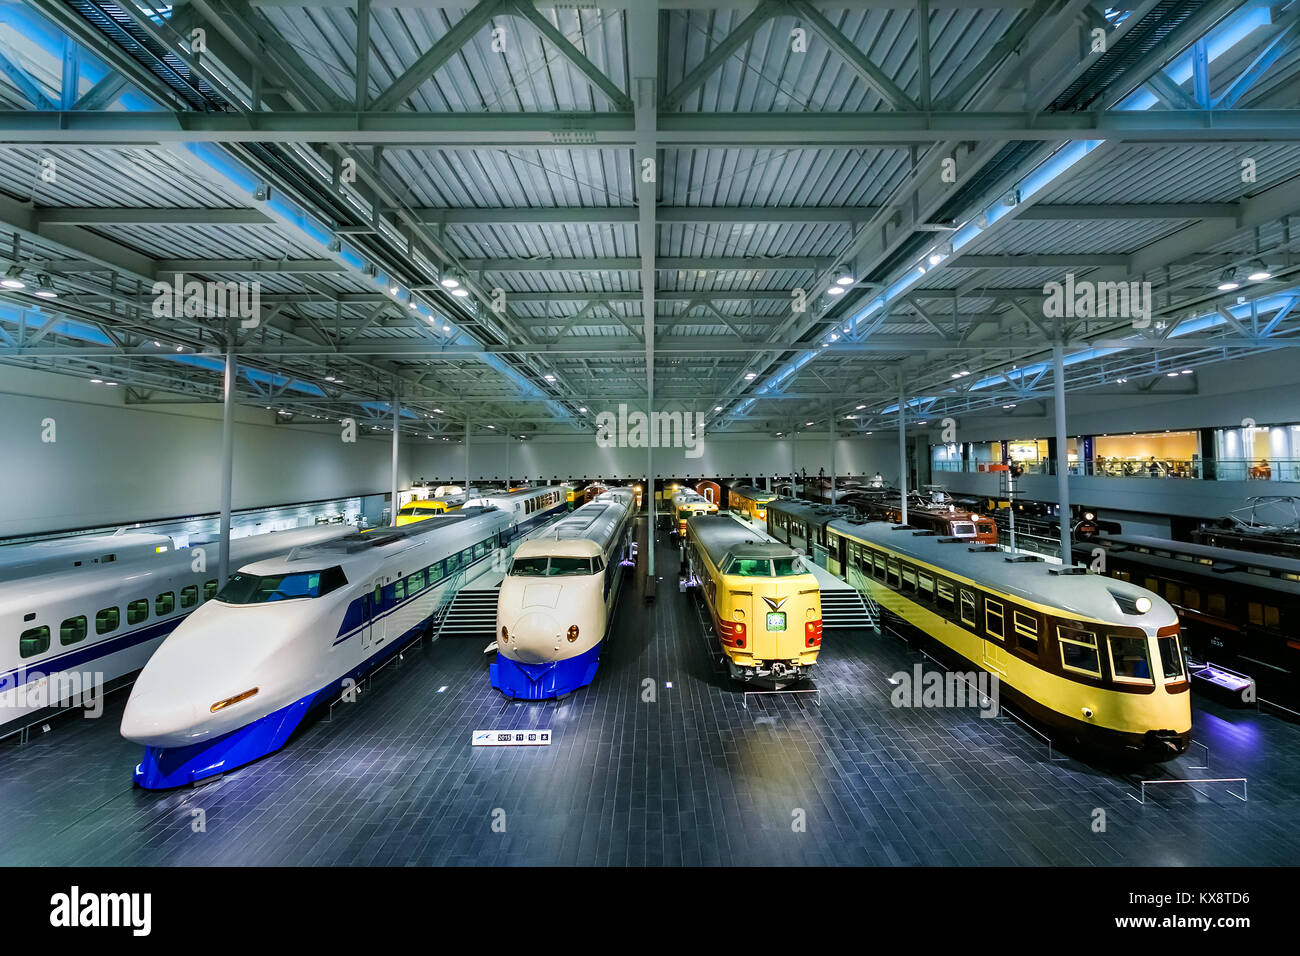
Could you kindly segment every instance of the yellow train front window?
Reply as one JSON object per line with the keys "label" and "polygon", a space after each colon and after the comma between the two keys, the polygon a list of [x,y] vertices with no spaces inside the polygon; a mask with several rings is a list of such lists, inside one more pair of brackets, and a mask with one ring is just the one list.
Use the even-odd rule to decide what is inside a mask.
{"label": "yellow train front window", "polygon": [[792,556],[788,558],[777,558],[773,560],[773,564],[775,576],[790,576],[806,573],[802,561],[797,557]]}

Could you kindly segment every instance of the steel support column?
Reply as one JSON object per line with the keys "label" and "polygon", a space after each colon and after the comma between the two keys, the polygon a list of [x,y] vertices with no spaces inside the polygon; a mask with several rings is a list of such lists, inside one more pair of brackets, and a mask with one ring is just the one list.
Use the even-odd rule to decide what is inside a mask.
{"label": "steel support column", "polygon": [[221,488],[218,575],[219,587],[224,586],[230,572],[230,544],[233,474],[234,423],[233,419],[236,373],[235,353],[232,333],[229,338],[226,350],[223,395],[221,478]]}
{"label": "steel support column", "polygon": [[1059,510],[1058,517],[1062,562],[1067,567],[1073,564],[1071,543],[1068,458],[1063,357],[1064,353],[1064,343],[1058,342],[1053,345],[1056,459]]}

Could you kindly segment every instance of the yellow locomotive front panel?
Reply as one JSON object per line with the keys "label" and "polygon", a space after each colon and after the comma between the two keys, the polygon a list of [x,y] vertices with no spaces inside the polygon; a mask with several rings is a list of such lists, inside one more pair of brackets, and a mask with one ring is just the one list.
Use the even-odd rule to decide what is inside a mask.
{"label": "yellow locomotive front panel", "polygon": [[687,554],[691,580],[699,586],[731,673],[736,680],[784,683],[806,677],[818,657],[822,639],[822,616],[818,581],[793,549],[757,532],[728,516],[696,516],[687,521]]}

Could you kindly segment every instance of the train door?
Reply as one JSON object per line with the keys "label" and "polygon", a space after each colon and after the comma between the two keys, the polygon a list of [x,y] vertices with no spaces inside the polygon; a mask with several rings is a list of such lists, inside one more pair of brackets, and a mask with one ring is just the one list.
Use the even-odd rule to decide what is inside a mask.
{"label": "train door", "polygon": [[984,638],[982,642],[984,668],[1005,676],[1006,670],[1006,654],[1003,643],[1005,641],[1006,613],[1003,603],[994,599],[984,598],[982,602]]}
{"label": "train door", "polygon": [[382,644],[386,637],[385,629],[388,618],[384,616],[385,604],[384,587],[391,580],[385,576],[375,576],[366,600],[367,625],[363,631],[362,648],[367,649]]}

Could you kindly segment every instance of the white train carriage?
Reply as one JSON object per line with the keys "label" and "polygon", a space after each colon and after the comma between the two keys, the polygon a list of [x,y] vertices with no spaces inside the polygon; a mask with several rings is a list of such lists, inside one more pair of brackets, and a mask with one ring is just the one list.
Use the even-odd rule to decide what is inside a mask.
{"label": "white train carriage", "polygon": [[464,506],[494,507],[509,515],[516,533],[522,534],[543,524],[566,511],[569,485],[550,485],[533,487],[514,491],[486,492],[469,498]]}
{"label": "white train carriage", "polygon": [[564,519],[542,537],[520,544],[498,595],[496,660],[490,665],[490,682],[508,697],[528,699],[558,698],[592,682],[596,673],[600,655],[627,567],[632,564],[632,532],[636,493],[628,488],[605,492]]}
{"label": "white train carriage", "polygon": [[[202,548],[138,555],[39,577],[26,577],[0,584],[0,680],[0,735],[11,733],[55,710],[89,702],[139,671],[166,636],[191,613],[213,597],[219,588],[216,544]],[[231,541],[232,566],[347,534],[348,528],[335,526],[272,532]]]}
{"label": "white train carriage", "polygon": [[281,748],[314,708],[337,698],[340,690],[364,676],[426,630],[444,598],[490,566],[493,555],[512,534],[510,515],[496,509],[468,508],[405,526],[357,532],[323,545],[296,549],[285,556],[245,565],[212,600],[181,625],[150,660],[134,686],[120,725],[123,736],[145,746],[144,758],[135,770],[135,781],[147,790],[180,786],[237,767]]}
{"label": "white train carriage", "polygon": [[176,550],[174,539],[166,535],[121,529],[110,535],[83,535],[0,546],[0,581],[144,558]]}

